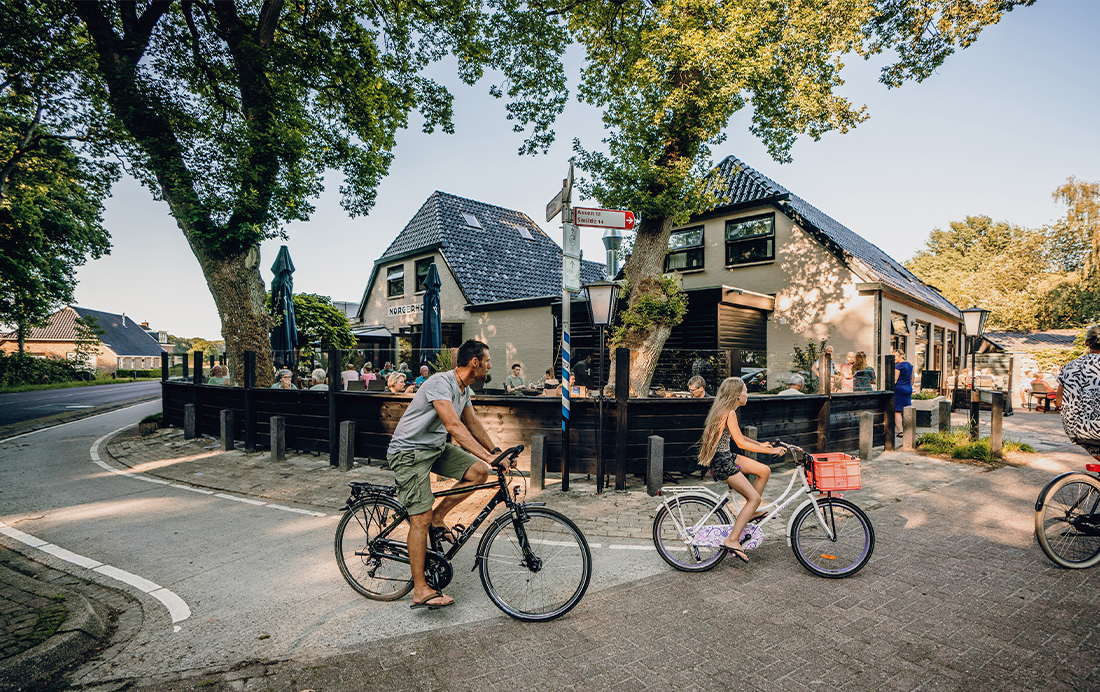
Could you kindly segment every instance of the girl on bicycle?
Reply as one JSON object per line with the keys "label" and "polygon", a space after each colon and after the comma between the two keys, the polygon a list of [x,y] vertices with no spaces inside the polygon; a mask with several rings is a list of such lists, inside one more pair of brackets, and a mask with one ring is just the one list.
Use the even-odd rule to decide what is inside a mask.
{"label": "girl on bicycle", "polygon": [[[741,434],[736,411],[747,402],[747,389],[743,380],[736,377],[725,378],[719,387],[707,418],[698,456],[699,464],[709,468],[716,480],[723,481],[745,498],[745,505],[737,515],[732,532],[723,544],[725,549],[747,563],[748,557],[737,541],[749,521],[765,515],[757,512],[763,491],[770,477],[770,467],[743,455],[743,451],[780,456],[786,453],[786,449],[747,439]],[[745,474],[757,475],[756,481],[750,485]]]}

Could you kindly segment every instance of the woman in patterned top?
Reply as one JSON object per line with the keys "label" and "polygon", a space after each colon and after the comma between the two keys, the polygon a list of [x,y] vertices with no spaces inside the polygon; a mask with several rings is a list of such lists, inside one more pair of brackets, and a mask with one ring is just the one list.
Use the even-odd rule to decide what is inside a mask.
{"label": "woman in patterned top", "polygon": [[1088,328],[1084,341],[1090,352],[1065,365],[1059,374],[1056,404],[1061,407],[1064,430],[1071,440],[1085,448],[1092,455],[1100,459],[1100,324]]}
{"label": "woman in patterned top", "polygon": [[[761,495],[770,476],[770,467],[743,455],[742,450],[781,456],[787,452],[784,447],[774,447],[769,443],[761,443],[745,438],[740,431],[736,411],[747,402],[747,389],[744,381],[738,377],[731,377],[724,380],[717,391],[706,421],[698,459],[700,465],[708,467],[716,480],[723,481],[745,498],[745,504],[738,513],[732,531],[723,544],[724,548],[744,562],[748,562],[747,555],[738,542],[741,533],[749,521],[765,515],[756,511],[761,501]],[[757,475],[756,481],[750,485],[744,473]]]}

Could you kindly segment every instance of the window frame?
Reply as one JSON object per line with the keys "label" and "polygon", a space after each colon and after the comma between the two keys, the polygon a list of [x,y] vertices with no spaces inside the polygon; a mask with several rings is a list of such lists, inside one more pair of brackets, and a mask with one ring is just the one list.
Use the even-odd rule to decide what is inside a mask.
{"label": "window frame", "polygon": [[[700,225],[674,230],[670,235],[669,243],[671,244],[673,237],[691,232],[699,232],[699,244],[680,247],[674,250],[670,248],[666,251],[665,266],[665,271],[691,272],[705,270],[705,225]],[[698,257],[698,265],[694,266],[672,267],[670,261],[674,255],[684,257],[686,263],[693,255]]]}
{"label": "window frame", "polygon": [[[776,235],[775,212],[726,220],[723,230],[723,237],[725,256],[725,264],[726,268],[767,263],[774,263],[776,252]],[[770,231],[766,234],[759,234],[746,238],[729,240],[730,227],[767,219],[770,223]],[[758,243],[762,240],[770,244],[770,249],[766,256],[743,260],[735,261],[731,259],[731,248],[738,246],[743,246],[753,243]]]}
{"label": "window frame", "polygon": [[[387,267],[387,277],[386,281],[387,291],[387,298],[399,298],[404,297],[405,292],[404,287],[404,272],[405,268],[404,264],[400,264]],[[400,291],[395,293],[395,282],[399,282]],[[395,271],[400,271],[400,276],[394,277]]]}
{"label": "window frame", "polygon": [[424,285],[429,270],[425,271],[423,281],[421,277],[420,269],[422,265],[429,267],[435,264],[435,256],[427,257],[416,260],[414,264],[415,280],[415,294],[420,294],[426,292],[426,285]]}

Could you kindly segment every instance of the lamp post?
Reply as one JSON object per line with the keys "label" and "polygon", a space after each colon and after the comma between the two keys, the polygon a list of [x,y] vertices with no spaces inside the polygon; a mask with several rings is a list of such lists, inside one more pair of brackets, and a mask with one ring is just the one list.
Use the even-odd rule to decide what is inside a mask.
{"label": "lamp post", "polygon": [[603,398],[605,330],[613,318],[618,296],[618,286],[614,282],[603,281],[583,286],[592,324],[599,327],[599,378],[597,382],[597,402],[598,406],[596,475],[597,493],[602,493],[604,477],[603,458]]}
{"label": "lamp post", "polygon": [[971,393],[970,432],[971,439],[978,439],[978,409],[975,396],[976,382],[976,352],[978,341],[981,338],[989,311],[978,307],[972,307],[961,311],[963,315],[964,325],[970,344],[972,367]]}

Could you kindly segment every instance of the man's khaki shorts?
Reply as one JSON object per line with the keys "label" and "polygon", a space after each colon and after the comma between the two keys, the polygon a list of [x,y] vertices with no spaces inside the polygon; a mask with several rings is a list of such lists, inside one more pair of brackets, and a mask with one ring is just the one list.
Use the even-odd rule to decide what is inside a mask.
{"label": "man's khaki shorts", "polygon": [[430,510],[434,504],[429,474],[433,472],[440,475],[461,480],[467,471],[478,459],[459,447],[446,442],[443,447],[426,449],[409,450],[387,455],[388,465],[395,475],[398,498],[410,515],[422,514]]}

